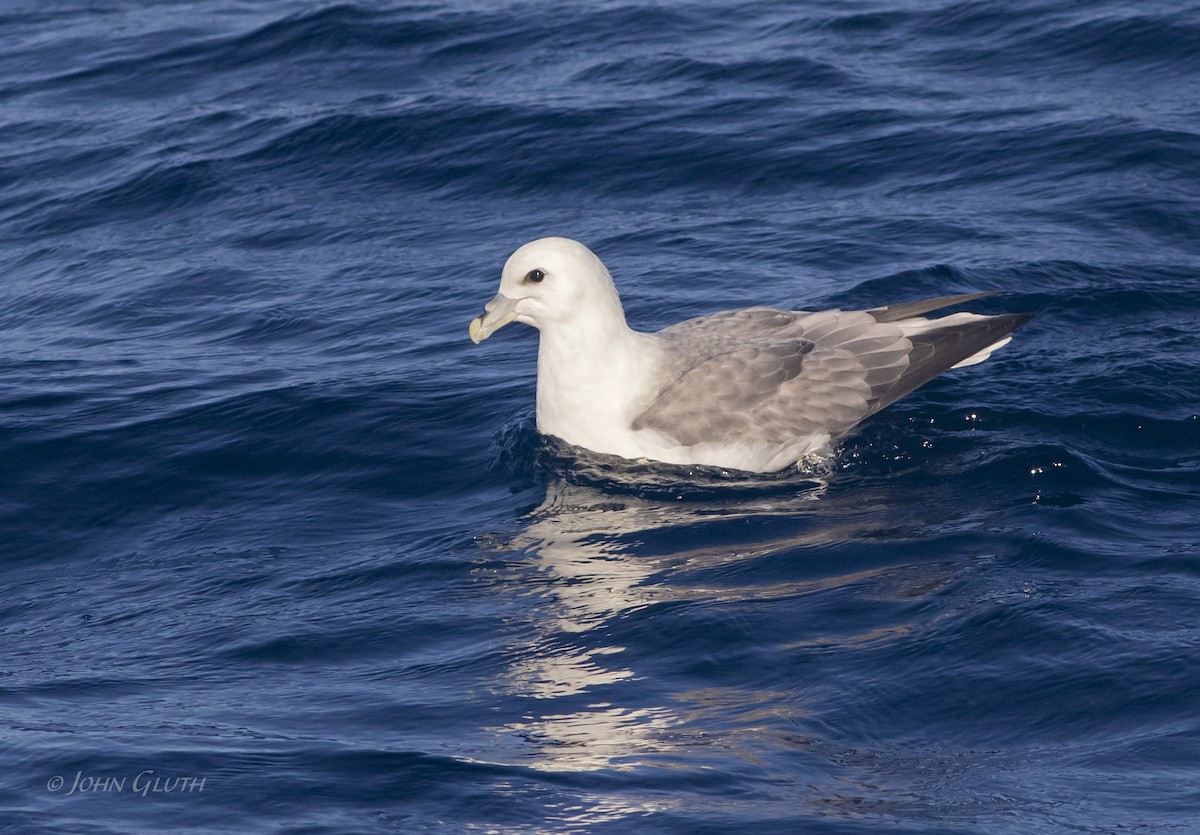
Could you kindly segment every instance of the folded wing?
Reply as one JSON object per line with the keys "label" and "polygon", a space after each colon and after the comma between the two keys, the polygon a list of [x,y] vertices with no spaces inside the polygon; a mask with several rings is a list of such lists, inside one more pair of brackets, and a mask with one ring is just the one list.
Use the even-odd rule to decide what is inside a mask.
{"label": "folded wing", "polygon": [[836,439],[845,435],[860,421],[957,364],[982,359],[1029,317],[1024,315],[984,316],[964,313],[933,320],[917,318],[918,314],[988,295],[976,294],[905,303],[867,311],[825,311],[813,313],[757,308],[724,312],[680,323],[657,334],[664,349],[667,382],[633,422],[633,429],[651,429],[684,446],[709,443],[792,444],[804,437]]}

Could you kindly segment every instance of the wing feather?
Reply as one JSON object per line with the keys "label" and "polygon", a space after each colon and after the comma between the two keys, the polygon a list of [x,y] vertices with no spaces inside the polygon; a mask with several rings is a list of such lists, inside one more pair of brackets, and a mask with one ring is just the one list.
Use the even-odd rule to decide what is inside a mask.
{"label": "wing feather", "polygon": [[813,313],[762,308],[727,311],[679,323],[656,334],[664,350],[663,386],[632,422],[633,430],[650,429],[684,446],[706,444],[793,445],[806,438],[838,439],[848,433],[854,425],[960,362],[996,346],[1030,317],[1020,314],[985,316],[964,313],[933,320],[917,318],[918,314],[992,294],[971,294],[911,302],[865,311],[830,310]]}
{"label": "wing feather", "polygon": [[[733,442],[787,444],[808,436],[839,437],[868,414],[879,394],[898,379],[906,367],[911,344],[896,325],[883,323],[862,311],[826,311],[810,314],[759,308],[746,311],[732,311],[679,324],[658,334],[675,365],[657,396],[633,421],[633,429],[651,429],[686,446],[714,442]],[[720,408],[705,407],[720,402]]]}

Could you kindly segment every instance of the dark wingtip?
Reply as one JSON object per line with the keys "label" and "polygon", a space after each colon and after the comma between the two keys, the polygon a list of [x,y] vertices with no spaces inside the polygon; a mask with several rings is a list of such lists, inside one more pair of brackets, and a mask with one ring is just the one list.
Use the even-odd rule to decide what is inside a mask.
{"label": "dark wingtip", "polygon": [[1015,330],[1021,327],[1037,315],[1032,312],[1021,312],[1023,313],[1004,314],[1013,317],[1014,324],[1012,326],[1012,330]]}

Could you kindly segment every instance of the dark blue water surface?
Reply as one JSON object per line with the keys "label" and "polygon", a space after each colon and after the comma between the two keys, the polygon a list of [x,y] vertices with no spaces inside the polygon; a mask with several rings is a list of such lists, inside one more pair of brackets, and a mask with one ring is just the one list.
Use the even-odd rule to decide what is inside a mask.
{"label": "dark blue water surface", "polygon": [[[1200,12],[1180,2],[824,0],[797,3],[469,2],[252,3],[245,0],[12,0],[0,12],[0,830],[16,832],[696,832],[937,833],[1200,832]],[[495,291],[502,262],[519,243],[553,233],[584,240],[613,270],[634,326],[649,329],[729,306],[856,307],[966,291],[1003,291],[975,309],[1039,314],[992,361],[945,376],[867,422],[819,477],[688,474],[572,457],[533,429],[535,332],[516,325],[476,348],[466,326]]]}

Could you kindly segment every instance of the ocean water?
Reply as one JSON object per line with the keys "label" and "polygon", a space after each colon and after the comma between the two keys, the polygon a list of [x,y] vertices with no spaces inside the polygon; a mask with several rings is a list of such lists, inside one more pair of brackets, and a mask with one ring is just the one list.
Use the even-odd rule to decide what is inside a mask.
{"label": "ocean water", "polygon": [[[0,824],[2,832],[608,832],[1017,833],[1200,832],[1200,11],[1155,0],[812,0],[794,3],[325,2],[12,0],[0,12]],[[931,295],[998,290],[974,309],[1038,314],[989,362],[946,375],[868,421],[818,475],[720,476],[582,458],[538,436],[533,424],[535,332],[517,325],[474,347],[466,325],[494,292],[505,257],[522,242],[552,233],[584,240],[613,270],[633,326],[648,330],[728,306],[867,307]]]}

